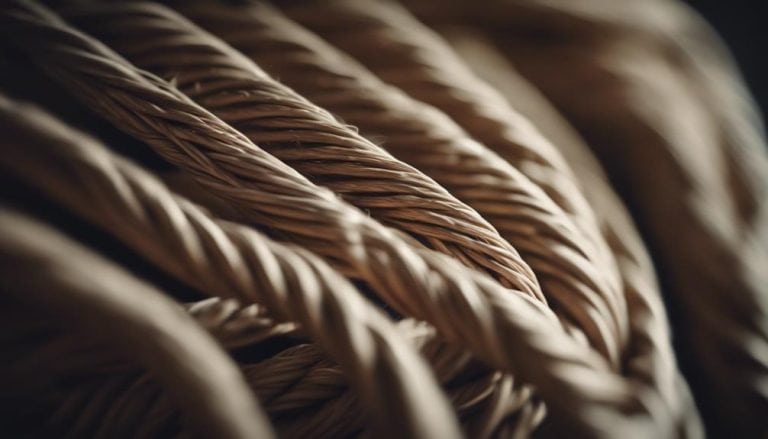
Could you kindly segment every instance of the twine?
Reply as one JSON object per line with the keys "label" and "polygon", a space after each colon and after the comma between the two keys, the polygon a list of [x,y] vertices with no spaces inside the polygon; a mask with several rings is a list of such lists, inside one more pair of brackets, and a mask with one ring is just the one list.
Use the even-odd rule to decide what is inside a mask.
{"label": "twine", "polygon": [[[597,1],[579,4],[564,2],[545,6],[529,1],[513,4],[490,2],[481,9],[470,3],[460,6],[461,21],[478,24],[499,43],[505,55],[516,63],[523,75],[536,85],[583,135],[598,156],[640,224],[662,277],[675,326],[681,363],[711,435],[768,435],[768,392],[762,384],[768,375],[768,364],[762,353],[768,351],[768,285],[764,268],[768,262],[768,244],[765,239],[768,228],[768,164],[765,139],[754,108],[726,50],[710,27],[696,14],[676,1],[624,2]],[[544,48],[514,29],[529,29],[540,35],[566,35],[574,44],[553,44]],[[554,59],[569,65],[569,76],[552,75]],[[604,83],[585,97],[585,84]]]}

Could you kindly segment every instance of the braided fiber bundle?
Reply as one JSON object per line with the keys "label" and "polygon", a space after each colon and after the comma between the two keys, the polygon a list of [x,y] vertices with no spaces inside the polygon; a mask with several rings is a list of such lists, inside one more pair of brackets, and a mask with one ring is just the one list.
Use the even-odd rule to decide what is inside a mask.
{"label": "braided fiber bundle", "polygon": [[[35,221],[6,209],[0,215],[0,255],[2,259],[0,283],[5,301],[17,301],[25,304],[44,316],[69,326],[98,333],[116,348],[129,352],[132,357],[144,366],[173,393],[174,398],[201,432],[212,436],[228,438],[272,437],[271,429],[236,369],[209,337],[204,334],[179,307],[152,288],[94,254]],[[8,367],[2,377],[4,392],[10,391],[17,383],[13,373],[23,376],[37,369]],[[121,286],[118,292],[114,287],[115,283]]]}
{"label": "braided fiber bundle", "polygon": [[31,109],[11,109],[11,103],[0,101],[0,125],[11,140],[6,143],[1,163],[7,172],[21,175],[28,184],[37,186],[115,235],[170,273],[204,291],[218,296],[235,296],[244,301],[263,303],[280,321],[298,321],[302,329],[337,359],[372,410],[380,429],[395,421],[403,434],[425,437],[436,435],[449,437],[456,435],[450,422],[451,415],[431,375],[383,316],[362,300],[352,285],[309,252],[280,245],[245,227],[213,220],[196,207],[166,191],[159,182],[129,163],[113,158],[92,140]]}
{"label": "braided fiber bundle", "polygon": [[[496,155],[471,139],[449,119],[434,108],[416,101],[385,85],[361,66],[316,38],[264,4],[235,7],[208,3],[196,6],[189,4],[180,7],[183,13],[259,63],[273,75],[308,98],[361,129],[364,134],[383,139],[384,147],[394,155],[424,172],[483,215],[518,250],[534,271],[556,310],[570,322],[577,323],[594,345],[618,365],[620,345],[624,342],[625,317],[620,315],[625,305],[615,303],[615,298],[597,265],[589,256],[591,249],[581,243],[588,242],[553,202],[525,177]],[[126,35],[125,23],[138,35],[152,35],[151,40],[159,45],[167,34],[160,36],[158,27],[150,20],[138,18],[152,13],[136,6],[129,8],[117,7],[109,15],[93,9],[88,10],[89,21],[98,23],[112,35]],[[190,71],[179,64],[178,71]]]}
{"label": "braided fiber bundle", "polygon": [[[768,281],[764,267],[768,264],[768,209],[768,162],[762,125],[726,50],[711,29],[693,12],[674,1],[620,2],[594,0],[587,2],[489,2],[483,7],[460,2],[453,18],[480,25],[531,82],[538,86],[585,138],[600,159],[641,226],[658,267],[676,329],[681,362],[711,435],[765,436],[768,432],[768,391],[764,384],[768,375]],[[554,74],[560,62],[568,66],[569,75]],[[532,35],[548,38],[552,43],[543,48]]]}
{"label": "braided fiber bundle", "polygon": [[[593,213],[577,186],[572,172],[557,149],[524,118],[496,91],[478,78],[439,37],[412,17],[407,11],[393,1],[367,0],[289,1],[283,9],[291,17],[355,58],[384,80],[420,100],[439,108],[455,120],[471,135],[513,165],[548,194],[572,219],[587,239],[582,245],[586,247],[591,243],[590,256],[596,259],[601,258],[603,273],[611,281],[617,284],[615,264],[598,232]],[[624,316],[627,308],[617,289],[612,298]]]}
{"label": "braided fiber bundle", "polygon": [[[211,219],[192,205],[171,195],[151,177],[125,161],[114,158],[91,140],[72,132],[31,110],[23,110],[16,119],[5,104],[3,128],[17,141],[6,146],[7,153],[0,165],[30,184],[38,187],[70,208],[104,227],[171,273],[200,289],[214,294],[231,295],[267,303],[277,315],[301,321],[312,320],[304,326],[342,358],[361,351],[361,346],[380,348],[377,352],[349,359],[360,374],[376,373],[361,379],[374,399],[379,410],[397,417],[398,423],[406,432],[416,432],[421,423],[438,422],[444,425],[447,412],[439,413],[439,397],[429,390],[430,378],[419,373],[419,368],[396,348],[397,337],[381,327],[381,318],[354,311],[359,307],[350,286],[305,252],[291,255],[292,250],[274,243],[246,228]],[[347,386],[340,371],[323,363],[315,373],[303,363],[289,368],[302,373],[302,381],[276,387],[283,395],[264,394],[264,378],[282,382],[285,368],[266,368],[260,379],[250,383],[259,397],[263,397],[269,413],[295,412],[337,397],[344,397],[346,410],[338,410],[339,402],[317,411],[309,421],[297,422],[292,419],[288,427],[317,435],[325,427],[329,436],[340,433],[339,428],[362,428],[357,408],[347,409],[351,395],[341,395]],[[247,329],[254,324],[253,315],[227,301],[227,308],[219,309],[207,303],[195,305],[192,309],[223,323],[240,316],[233,328]],[[454,403],[460,411],[476,410],[475,401],[487,394],[490,383],[481,378],[462,385],[454,391]],[[468,358],[430,348],[426,351],[440,380],[447,383],[454,378],[458,365],[466,363]],[[409,418],[399,410],[427,411],[431,416],[413,421],[414,427],[404,422]],[[252,339],[252,334],[230,329],[227,344]],[[320,292],[335,304],[306,309]],[[358,328],[348,319],[359,314],[372,328]],[[429,408],[418,408],[419,402],[430,401]],[[374,341],[364,338],[366,331],[375,335]],[[528,423],[535,426],[536,411]],[[328,382],[329,373],[338,379]],[[28,122],[16,120],[27,115]]]}
{"label": "braided fiber bundle", "polygon": [[[71,209],[103,227],[167,271],[197,288],[212,294],[231,295],[264,303],[278,316],[303,322],[302,327],[341,358],[342,365],[351,360],[351,374],[362,376],[361,383],[382,413],[397,417],[397,425],[414,435],[420,427],[428,430],[425,434],[447,434],[439,428],[428,429],[431,421],[443,426],[450,417],[447,411],[440,412],[440,397],[429,388],[431,380],[406,353],[397,348],[397,340],[378,315],[361,306],[350,285],[309,254],[281,246],[245,227],[212,219],[194,206],[170,194],[152,177],[129,163],[114,157],[92,140],[66,128],[30,109],[24,109],[15,116],[8,102],[2,108],[0,124],[14,141],[6,145],[6,154],[0,166],[27,183],[39,188]],[[294,368],[307,378],[320,377],[319,385],[309,380],[277,388],[285,393],[267,410],[281,412],[280,406],[297,394],[299,403],[287,406],[293,411],[313,406],[313,399],[323,403],[323,394],[316,396],[318,388],[339,397],[346,386],[345,382],[327,383],[328,366],[324,365],[316,375],[300,364]],[[350,428],[361,428],[361,418],[353,416],[357,411],[324,407],[313,416],[314,422],[290,423],[318,435],[318,421],[337,430],[344,426],[339,420],[357,420]],[[437,375],[444,382],[450,382],[469,357],[430,348],[427,352]],[[491,383],[473,380],[455,390],[454,402],[460,411],[475,410],[476,400],[486,394]],[[223,322],[230,320],[237,307],[230,302],[228,308],[216,310],[207,304],[198,304],[192,308]],[[248,329],[253,323],[253,315],[238,309],[240,323],[233,322],[235,328]],[[414,413],[428,412],[431,416],[406,423],[408,419],[400,410],[410,410]],[[252,334],[229,330],[230,343],[251,339]],[[278,380],[282,370],[267,369],[266,377]],[[535,426],[538,412],[534,411],[528,428]],[[261,397],[263,380],[253,385]],[[363,318],[362,329],[353,317]],[[530,391],[522,390],[523,399],[528,399]],[[318,302],[318,295],[331,304]],[[337,368],[333,376],[342,377]],[[418,407],[428,401],[429,408]]]}
{"label": "braided fiber bundle", "polygon": [[[457,341],[494,366],[517,374],[519,378],[535,385],[560,425],[588,435],[622,434],[631,436],[666,432],[669,427],[665,409],[652,390],[636,380],[625,380],[611,372],[600,358],[565,336],[546,308],[522,295],[512,294],[484,275],[466,269],[449,258],[427,250],[410,247],[392,233],[302,179],[216,119],[152,76],[141,74],[114,54],[66,25],[48,12],[24,2],[13,2],[2,8],[2,30],[14,35],[13,42],[70,85],[77,93],[102,110],[117,124],[152,143],[159,152],[180,165],[194,170],[201,183],[255,215],[277,205],[287,191],[300,208],[312,208],[313,224],[343,224],[333,236],[352,238],[354,254],[336,246],[336,252],[350,266],[365,274],[390,303],[417,317],[430,321],[448,339]],[[271,177],[260,186],[257,178],[267,179],[261,172],[250,168],[247,180],[235,172],[243,163],[258,164]],[[202,168],[180,158],[185,154],[194,154],[198,160],[217,160],[218,167]],[[198,131],[179,130],[159,116],[172,117],[176,123],[189,123],[193,113]],[[274,215],[258,217],[267,225],[285,223],[285,210],[274,209]],[[222,160],[216,151],[239,152],[237,165]],[[161,98],[161,107],[147,107],[146,101]],[[131,96],[145,104],[123,107]],[[109,81],[98,73],[108,67],[110,72]],[[277,174],[280,184],[271,184]],[[126,87],[132,93],[119,94]],[[337,238],[342,245],[351,241]]]}
{"label": "braided fiber bundle", "polygon": [[631,339],[626,374],[645,375],[656,382],[656,387],[671,402],[671,406],[680,408],[681,434],[691,437],[701,436],[701,425],[687,385],[680,374],[669,341],[670,337],[666,314],[660,295],[653,266],[643,243],[626,209],[611,187],[599,163],[587,146],[568,124],[534,88],[514,70],[498,51],[474,31],[452,29],[449,39],[460,54],[471,61],[472,66],[510,100],[521,113],[535,121],[540,130],[559,139],[556,143],[579,179],[585,195],[592,206],[606,240],[619,266],[629,307],[631,330]]}
{"label": "braided fiber bundle", "polygon": [[[670,347],[666,318],[649,259],[628,217],[595,168],[595,163],[584,157],[584,146],[568,153],[568,162],[580,166],[578,174],[582,179],[595,174],[599,178],[590,180],[590,186],[595,186],[600,227],[596,226],[594,215],[575,184],[575,178],[558,153],[550,151],[547,142],[504,102],[501,95],[477,79],[442,40],[401,8],[387,2],[355,2],[339,0],[330,2],[297,2],[301,5],[284,8],[290,15],[355,56],[383,78],[414,95],[443,109],[458,121],[471,133],[524,171],[556,200],[588,234],[594,236],[600,230],[619,266],[624,297],[619,303],[631,302],[630,317],[631,341],[623,362],[629,367],[625,372],[649,380],[675,410],[681,429],[695,436],[699,430],[696,410],[690,403],[686,386],[680,377]],[[593,237],[601,253],[606,251],[600,237]],[[514,95],[512,102],[519,102],[519,95]],[[429,11],[441,9],[441,3]],[[320,9],[331,13],[317,14]],[[506,75],[503,83],[510,82]]]}
{"label": "braided fiber bundle", "polygon": [[[476,212],[457,200],[434,181],[410,166],[393,158],[383,150],[340,123],[331,115],[271,78],[240,54],[175,13],[158,5],[124,5],[118,9],[101,8],[96,4],[64,11],[74,23],[95,36],[106,41],[110,47],[136,65],[173,82],[174,86],[273,155],[319,184],[328,187],[348,201],[384,223],[409,232],[430,246],[456,257],[470,266],[489,273],[506,286],[520,288],[534,296],[541,294],[533,274],[514,249]],[[93,9],[106,13],[111,9],[115,12],[115,20],[125,20],[124,33],[111,33],[110,27],[87,18]],[[143,38],[143,23],[149,23],[163,38]],[[172,46],[174,50],[168,51],[161,44]],[[131,10],[135,13],[123,18]]]}

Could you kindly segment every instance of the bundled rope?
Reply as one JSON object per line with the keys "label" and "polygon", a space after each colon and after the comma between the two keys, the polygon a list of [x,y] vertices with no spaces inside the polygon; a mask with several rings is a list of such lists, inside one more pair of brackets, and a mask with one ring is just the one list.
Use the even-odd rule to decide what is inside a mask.
{"label": "bundled rope", "polygon": [[[358,308],[352,287],[341,278],[313,267],[321,263],[304,252],[293,255],[291,249],[283,247],[244,227],[213,219],[187,202],[171,194],[149,175],[129,164],[112,156],[90,139],[70,130],[30,110],[23,110],[16,119],[27,116],[28,121],[14,119],[10,104],[6,103],[3,116],[9,120],[2,124],[11,135],[28,126],[26,137],[8,146],[8,153],[0,165],[29,184],[38,187],[76,212],[102,226],[170,273],[203,291],[224,296],[236,295],[246,302],[253,300],[268,304],[282,319],[313,320],[307,330],[334,346],[332,350],[345,356],[359,352],[362,346],[374,346],[373,353],[366,347],[353,367],[376,375],[364,378],[367,388],[382,382],[380,387],[371,391],[380,406],[387,408],[387,398],[399,409],[386,412],[398,417],[398,427],[408,418],[398,411],[426,399],[435,419],[441,419],[434,393],[429,391],[430,379],[418,373],[418,366],[391,356],[387,350],[398,342],[398,338],[380,328],[380,317],[352,312]],[[429,357],[439,378],[444,382],[454,379],[458,365],[467,364],[469,357],[458,359],[449,352],[433,351]],[[475,403],[483,398],[492,383],[479,384],[471,382],[456,389],[455,405],[463,412],[476,409]],[[218,310],[198,304],[193,308],[226,321],[236,308],[230,301],[228,309]],[[306,403],[317,388],[295,383],[290,387]],[[249,340],[257,334],[231,332],[224,337],[227,344]],[[532,401],[532,419],[523,422],[530,430],[537,425],[540,402]],[[326,423],[355,417],[353,413],[336,412],[320,420]],[[254,324],[252,316],[246,313],[233,326],[246,329]],[[373,327],[365,329],[347,321],[356,314]],[[333,306],[314,303],[320,293],[330,296],[324,300],[341,302]],[[366,332],[373,334],[378,341],[366,340]],[[524,400],[530,399],[530,392],[523,389]],[[311,430],[314,424],[307,422],[303,428]],[[279,375],[281,371],[270,370],[270,375]],[[404,383],[394,388],[398,379]],[[336,429],[345,424],[331,424]],[[405,396],[395,392],[399,387]],[[411,397],[407,392],[420,392]],[[403,374],[412,376],[402,379]]]}
{"label": "bundled rope", "polygon": [[[455,124],[436,109],[412,99],[382,83],[361,66],[299,27],[273,9],[263,4],[233,7],[208,2],[200,5],[188,4],[179,7],[186,15],[259,63],[273,75],[311,100],[360,128],[365,135],[382,139],[385,148],[399,158],[424,172],[483,215],[521,254],[534,271],[556,310],[569,322],[575,322],[595,346],[607,355],[618,369],[620,347],[624,342],[625,316],[619,315],[625,306],[615,304],[614,296],[600,271],[599,262],[590,257],[591,248],[582,244],[588,241],[553,202],[524,176],[502,159],[471,139]],[[98,36],[109,42],[118,38],[125,42],[127,34],[143,37],[131,43],[138,46],[147,35],[157,46],[144,48],[149,57],[161,46],[172,47],[180,55],[171,62],[165,57],[163,63],[175,62],[175,71],[188,72],[197,66],[185,64],[184,48],[156,21],[146,18],[160,13],[154,8],[134,4],[129,7],[89,8],[85,14],[88,22],[99,23]]]}
{"label": "bundled rope", "polygon": [[[595,151],[644,230],[668,296],[682,363],[711,435],[765,436],[768,431],[768,392],[763,384],[768,376],[768,318],[768,283],[764,268],[768,262],[768,208],[768,163],[763,129],[731,59],[711,29],[693,12],[674,1],[614,2],[596,0],[589,2],[488,2],[481,8],[470,1],[451,12],[453,19],[482,26],[530,81],[537,85],[579,131]],[[553,59],[568,64],[569,75],[554,74]],[[529,36],[534,34],[551,38],[553,43],[544,47]]]}
{"label": "bundled rope", "polygon": [[557,138],[556,143],[579,179],[585,195],[594,209],[603,234],[617,262],[624,284],[630,314],[631,338],[626,371],[628,375],[643,376],[655,382],[655,387],[664,394],[671,406],[680,409],[680,436],[697,437],[702,436],[701,423],[687,385],[680,374],[669,342],[670,337],[666,314],[650,258],[627,211],[609,183],[594,155],[573,130],[540,94],[486,41],[474,31],[452,29],[449,39],[463,57],[470,58],[472,67],[482,74],[526,116],[535,121],[542,131]]}
{"label": "bundled rope", "polygon": [[[60,324],[94,332],[107,339],[111,345],[126,352],[151,371],[152,375],[166,386],[199,432],[218,437],[233,438],[272,437],[271,428],[233,364],[206,334],[176,305],[157,291],[87,250],[48,228],[24,216],[6,210],[0,213],[0,285],[6,300],[11,299],[24,303]],[[7,369],[3,376],[4,390],[17,385],[9,374],[29,374],[37,368],[19,370]]]}
{"label": "bundled rope", "polygon": [[[551,195],[598,245],[599,252],[605,254],[594,216],[575,185],[575,178],[558,153],[507,104],[499,93],[479,81],[435,33],[415,20],[405,11],[389,2],[355,2],[339,0],[330,2],[299,2],[300,6],[285,7],[288,13],[360,60],[388,81],[416,96],[441,108],[461,123],[464,128],[518,166]],[[619,266],[624,298],[619,302],[626,308],[625,300],[633,303],[629,310],[632,339],[625,360],[629,368],[625,373],[648,379],[678,413],[681,431],[696,436],[699,429],[696,411],[689,400],[686,386],[680,377],[670,347],[665,313],[658,292],[652,267],[631,222],[605,182],[599,178],[590,180],[590,186],[596,185],[597,209],[603,236]],[[578,176],[600,175],[593,162],[583,160],[584,152],[583,148],[568,154],[569,162],[580,166]],[[235,35],[243,35],[246,31],[221,30]],[[430,11],[434,13],[444,5],[436,4]],[[289,69],[285,69],[286,80],[290,76]],[[519,96],[514,96],[513,102],[519,101]]]}
{"label": "bundled rope", "polygon": [[[171,11],[155,5],[155,11],[165,10],[165,14],[152,15],[149,7],[144,17],[169,35],[156,43],[172,43],[174,51],[166,52],[156,46],[145,46],[153,40],[147,39],[135,44],[132,36],[139,36],[139,32],[132,32],[108,41],[110,47],[138,66],[171,81],[177,88],[270,153],[320,185],[328,187],[348,201],[384,223],[410,233],[431,247],[454,256],[468,265],[491,274],[505,286],[519,288],[535,297],[542,295],[534,275],[512,247],[476,212],[456,199],[431,179],[410,166],[393,158],[383,150],[340,123],[330,114],[269,77],[243,56]],[[100,23],[78,18],[77,8],[70,14],[65,7],[66,13],[87,31],[100,38],[107,38],[110,34]],[[78,10],[86,13],[98,5],[88,5]],[[192,42],[183,52],[179,42]],[[180,59],[185,62],[184,69],[177,68]]]}
{"label": "bundled rope", "polygon": [[[589,435],[621,434],[626,435],[665,434],[670,425],[663,402],[645,384],[611,374],[602,359],[565,336],[546,308],[522,295],[512,294],[484,275],[468,270],[446,256],[407,245],[398,236],[311,184],[211,115],[153,76],[138,71],[103,46],[82,35],[42,8],[18,1],[4,5],[0,12],[1,32],[14,34],[13,42],[34,57],[60,80],[69,83],[75,92],[129,132],[147,140],[159,152],[176,163],[193,171],[203,185],[233,202],[266,224],[281,230],[291,230],[290,212],[311,210],[312,230],[325,225],[324,234],[314,236],[336,244],[334,254],[365,275],[390,303],[419,318],[432,322],[447,339],[458,341],[497,368],[515,373],[523,380],[534,384],[563,428]],[[307,231],[308,223],[302,228],[294,227],[294,232]],[[185,123],[198,127],[194,130],[183,129]],[[190,153],[197,161],[183,160]],[[98,72],[109,71],[108,80]],[[287,210],[285,201],[295,202]],[[155,99],[160,106],[148,106]]]}
{"label": "bundled rope", "polygon": [[0,125],[11,140],[6,142],[4,156],[0,161],[7,172],[19,175],[29,184],[37,186],[107,230],[172,274],[206,292],[221,296],[237,296],[241,301],[262,303],[281,321],[297,321],[304,330],[338,361],[372,411],[379,431],[392,430],[396,421],[405,435],[422,437],[457,436],[449,408],[430,373],[382,315],[364,302],[352,285],[312,254],[297,248],[286,248],[245,227],[213,220],[196,207],[168,192],[152,177],[129,163],[113,158],[90,138],[71,130],[33,109],[20,109],[8,101],[0,101]]}
{"label": "bundled rope", "polygon": [[[544,191],[579,226],[586,240],[581,244],[590,251],[588,256],[602,263],[602,272],[612,284],[614,305],[622,315],[626,316],[626,306],[620,294],[615,264],[598,232],[592,210],[575,184],[575,178],[558,150],[509,104],[499,93],[475,76],[470,70],[442,40],[395,2],[374,0],[333,0],[329,1],[299,1],[285,4],[284,11],[292,18],[356,59],[385,81],[399,88],[418,99],[439,108],[456,121],[474,138],[497,153],[520,171]],[[622,330],[626,337],[626,322]]]}

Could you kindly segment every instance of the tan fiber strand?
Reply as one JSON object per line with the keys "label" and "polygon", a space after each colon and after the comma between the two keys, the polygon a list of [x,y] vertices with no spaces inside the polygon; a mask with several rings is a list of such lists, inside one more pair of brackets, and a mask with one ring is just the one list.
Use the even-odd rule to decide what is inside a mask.
{"label": "tan fiber strand", "polygon": [[[31,109],[22,108],[16,126],[8,102],[2,109],[0,123],[16,141],[7,145],[5,160],[0,160],[2,167],[110,231],[153,260],[161,267],[201,290],[226,296],[235,295],[246,301],[253,300],[268,304],[279,316],[304,320],[296,305],[312,300],[311,291],[317,290],[341,301],[354,303],[350,286],[341,278],[308,270],[297,276],[300,260],[307,259],[314,264],[321,264],[302,252],[290,258],[291,250],[272,242],[245,227],[208,218],[202,211],[169,193],[154,179],[134,166],[113,156],[88,137],[69,130]],[[239,309],[231,300],[216,300],[227,308],[217,310],[216,303],[199,303],[190,309],[202,319],[204,313],[225,321],[235,319],[240,322],[223,337],[228,344],[241,344],[259,333],[251,334],[247,331],[255,323],[247,308],[239,310],[236,316],[227,315]],[[313,317],[315,323],[308,330],[319,332],[340,351],[348,351],[334,333],[342,330],[342,336],[363,340],[358,331],[338,323],[346,320],[326,311]],[[401,384],[402,391],[423,393],[418,397],[429,400],[429,410],[438,420],[437,397],[425,388],[429,383],[413,364],[395,359],[393,375],[406,374],[414,382]],[[291,410],[311,408],[311,382],[309,388],[293,383],[275,405],[291,398],[291,389],[300,396],[299,403],[310,406],[290,406]],[[396,394],[389,377],[386,388],[377,389],[376,398],[388,398],[399,406],[408,406],[406,397]],[[346,424],[340,423],[324,409],[312,417],[337,428]],[[477,399],[485,389],[471,385],[458,391],[466,398]],[[363,357],[358,367],[368,367],[371,373],[381,374],[387,365],[367,366]],[[434,368],[441,380],[452,379],[439,362]],[[466,362],[452,357],[442,363],[450,363],[455,368]],[[435,362],[446,354],[432,350],[429,359]],[[461,397],[454,402],[464,411],[474,408],[463,403]],[[200,321],[214,333],[222,332],[210,322]],[[307,421],[301,430],[310,432],[315,424]],[[346,419],[354,415],[337,411],[332,413]],[[268,369],[268,377],[280,376],[280,371]],[[360,428],[362,418],[352,424]],[[298,292],[304,293],[308,298],[297,297]],[[398,415],[399,425],[406,418]],[[377,335],[386,340],[385,331]],[[269,412],[280,409],[266,407]],[[255,389],[261,395],[264,389]],[[337,368],[334,373],[342,376]]]}
{"label": "tan fiber strand", "polygon": [[[0,212],[0,274],[0,285],[4,296],[28,304],[58,323],[95,332],[142,364],[171,391],[177,404],[185,410],[190,420],[201,434],[225,438],[273,437],[270,426],[234,365],[205,333],[199,329],[180,307],[149,286],[53,230],[29,218],[5,209]],[[37,369],[32,368],[18,373],[33,373]]]}
{"label": "tan fiber strand", "polygon": [[[360,128],[366,136],[381,139],[383,147],[394,155],[424,172],[483,215],[521,254],[534,271],[557,312],[586,333],[592,344],[607,354],[618,367],[620,346],[626,337],[620,330],[626,326],[625,317],[613,303],[615,294],[608,291],[612,286],[603,280],[600,261],[590,257],[591,247],[581,244],[588,241],[557,206],[529,180],[497,155],[469,138],[455,123],[433,107],[423,104],[384,84],[361,66],[293,23],[274,9],[260,3],[238,7],[208,4],[178,6],[183,13],[256,61],[270,73],[314,102]],[[112,20],[91,9],[88,14],[115,35],[126,35],[123,24],[156,42],[172,38],[148,20],[139,21],[139,17],[151,14],[135,5],[129,12],[117,7],[118,20]],[[178,64],[177,70],[189,74],[203,66]],[[177,46],[178,59],[184,60],[185,47]],[[198,93],[205,93],[205,85],[200,85]]]}
{"label": "tan fiber strand", "polygon": [[440,436],[457,436],[448,406],[430,373],[382,314],[361,299],[354,287],[314,255],[295,247],[287,248],[246,227],[213,220],[190,203],[171,194],[154,178],[126,161],[114,158],[91,138],[69,129],[39,111],[0,101],[0,124],[7,136],[4,156],[0,161],[7,172],[20,175],[27,183],[41,188],[146,255],[162,268],[204,291],[221,296],[235,296],[242,301],[262,303],[281,321],[297,321],[306,333],[323,346],[342,366],[370,408],[379,428],[393,431],[390,423],[397,422],[404,434],[423,437]]}
{"label": "tan fiber strand", "polygon": [[238,300],[231,298],[212,297],[207,299],[187,304],[185,307],[190,314],[199,324],[207,329],[225,348],[232,349],[264,341],[277,336],[298,336],[300,331],[299,326],[292,322],[277,322],[265,307],[257,304],[250,304],[244,305]]}
{"label": "tan fiber strand", "polygon": [[[619,2],[594,0],[587,2],[486,2],[481,9],[473,2],[460,2],[453,19],[471,23],[491,37],[526,78],[538,87],[586,139],[644,231],[667,296],[682,368],[688,379],[710,436],[768,436],[768,390],[764,384],[768,376],[768,276],[764,267],[768,266],[768,160],[765,137],[758,113],[729,54],[713,30],[693,10],[676,1]],[[529,31],[544,37],[567,35],[572,44],[559,43],[542,47]],[[569,75],[553,74],[554,60],[568,65]]]}
{"label": "tan fiber strand", "polygon": [[[161,76],[202,106],[245,135],[252,141],[317,184],[327,187],[383,223],[408,232],[433,248],[456,257],[467,265],[489,273],[505,286],[517,288],[534,296],[541,295],[535,276],[513,248],[475,211],[455,198],[431,179],[411,166],[396,159],[290,89],[277,82],[240,54],[169,9],[150,3],[108,5],[88,5],[81,8],[66,8],[61,10],[76,26],[102,40],[136,66]],[[93,13],[108,18],[110,22],[120,23],[121,32],[116,33],[99,18],[91,20]],[[146,26],[162,33],[163,39],[144,38],[143,33]]]}
{"label": "tan fiber strand", "polygon": [[622,333],[626,341],[626,305],[620,293],[617,270],[603,239],[599,235],[592,210],[578,189],[573,174],[557,149],[527,120],[511,107],[501,95],[477,77],[441,39],[395,2],[388,0],[347,0],[311,1],[287,3],[284,9],[287,14],[329,42],[358,60],[386,82],[400,88],[417,99],[435,106],[459,123],[470,135],[501,156],[542,189],[574,222],[586,238],[582,245],[590,250],[589,257],[602,265],[602,273],[611,286],[612,304],[623,320]]}
{"label": "tan fiber strand", "polygon": [[556,143],[581,183],[585,196],[592,206],[606,240],[617,262],[625,288],[630,316],[631,341],[626,374],[646,374],[648,379],[656,381],[655,387],[664,392],[672,407],[680,409],[681,435],[692,437],[702,436],[701,423],[687,385],[678,370],[676,361],[669,342],[670,336],[666,314],[650,257],[626,209],[610,185],[599,163],[587,146],[568,124],[535,88],[517,73],[507,60],[476,31],[455,29],[448,34],[448,39],[456,49],[480,75],[484,75],[519,111],[533,121],[542,132],[556,136]]}
{"label": "tan fiber strand", "polygon": [[[558,424],[572,432],[596,436],[612,433],[628,436],[664,435],[669,427],[666,410],[654,391],[638,381],[624,379],[610,372],[602,358],[567,338],[546,307],[522,294],[515,294],[484,275],[465,268],[447,256],[406,245],[399,237],[310,183],[211,115],[153,76],[140,72],[103,46],[70,27],[44,8],[16,0],[0,7],[0,32],[14,37],[5,39],[37,60],[48,71],[119,126],[148,141],[159,153],[193,172],[206,187],[251,213],[252,217],[274,226],[277,230],[312,233],[334,246],[334,254],[350,267],[356,267],[388,302],[408,314],[431,322],[446,339],[460,343],[496,368],[515,373],[517,378],[534,385]],[[312,218],[301,227],[289,216],[300,208]]]}

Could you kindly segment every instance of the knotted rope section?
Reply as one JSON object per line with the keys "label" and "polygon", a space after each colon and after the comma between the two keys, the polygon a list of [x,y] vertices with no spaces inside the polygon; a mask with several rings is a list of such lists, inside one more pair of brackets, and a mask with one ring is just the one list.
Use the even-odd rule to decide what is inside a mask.
{"label": "knotted rope section", "polygon": [[262,303],[280,321],[294,321],[336,359],[370,408],[380,431],[402,428],[403,434],[421,437],[458,436],[457,430],[450,421],[453,417],[432,375],[383,315],[362,299],[351,284],[311,253],[295,247],[285,247],[244,226],[213,220],[197,207],[171,194],[154,178],[128,162],[114,158],[93,140],[32,109],[21,108],[0,100],[0,125],[10,138],[0,163],[8,172],[21,176],[28,184],[36,186],[110,232],[170,273],[205,292],[223,297],[234,296],[247,303]]}
{"label": "knotted rope section", "polygon": [[[97,333],[114,347],[130,353],[133,359],[147,368],[172,394],[176,402],[201,432],[217,437],[232,438],[274,437],[269,424],[236,368],[209,336],[205,334],[179,306],[148,285],[58,233],[30,218],[6,209],[0,213],[0,254],[3,262],[0,266],[0,285],[5,300],[12,299],[24,303],[55,321],[70,327]],[[36,368],[25,370],[14,369],[16,373],[31,374]]]}

